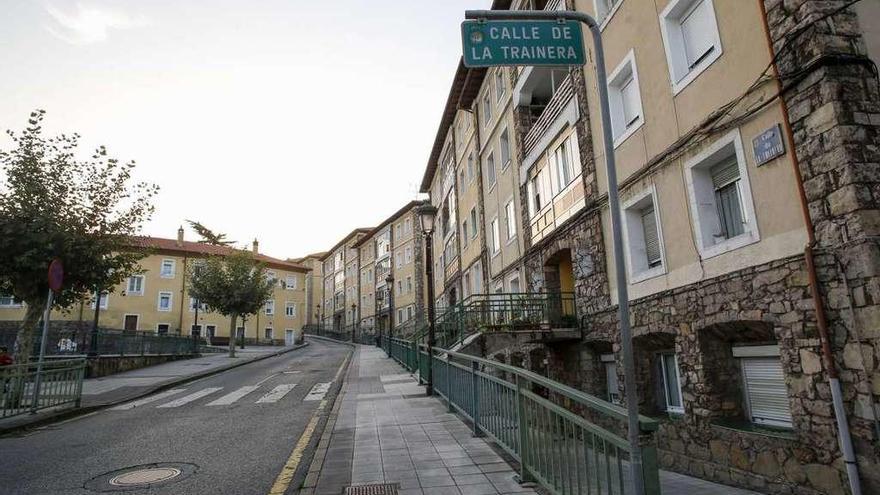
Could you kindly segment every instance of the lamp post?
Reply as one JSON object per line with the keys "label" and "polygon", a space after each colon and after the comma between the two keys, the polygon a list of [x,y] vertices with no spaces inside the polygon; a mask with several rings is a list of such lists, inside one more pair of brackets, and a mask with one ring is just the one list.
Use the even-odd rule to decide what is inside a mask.
{"label": "lamp post", "polygon": [[435,311],[434,298],[433,253],[432,236],[434,228],[434,220],[438,209],[426,201],[415,210],[419,216],[421,229],[425,239],[425,274],[427,286],[428,306],[427,310],[428,326],[428,336],[427,349],[428,359],[427,363],[426,394],[429,396],[433,395],[433,348],[435,344],[435,330],[434,315]]}
{"label": "lamp post", "polygon": [[87,356],[94,357],[98,355],[98,329],[100,310],[101,294],[100,287],[96,285],[95,290],[95,310],[92,328],[91,330],[89,351]]}
{"label": "lamp post", "polygon": [[394,286],[394,276],[390,272],[386,279],[386,285],[388,289],[388,306],[389,310],[388,327],[388,332],[387,336],[390,340],[393,334],[394,322],[394,300],[393,296]]}
{"label": "lamp post", "polygon": [[355,339],[355,331],[356,327],[355,327],[357,320],[357,304],[352,302],[351,307],[351,313],[352,317],[351,328],[351,333],[351,339],[353,343]]}

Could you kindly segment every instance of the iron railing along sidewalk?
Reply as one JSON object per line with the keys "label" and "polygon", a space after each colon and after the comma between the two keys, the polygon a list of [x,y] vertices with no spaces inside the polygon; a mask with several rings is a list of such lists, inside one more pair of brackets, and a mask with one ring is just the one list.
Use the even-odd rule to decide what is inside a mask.
{"label": "iron railing along sidewalk", "polygon": [[41,371],[39,390],[35,391],[37,368],[37,362],[0,367],[0,419],[47,408],[65,406],[79,407],[82,391],[82,386],[86,365],[85,359],[69,359],[67,360],[45,360]]}

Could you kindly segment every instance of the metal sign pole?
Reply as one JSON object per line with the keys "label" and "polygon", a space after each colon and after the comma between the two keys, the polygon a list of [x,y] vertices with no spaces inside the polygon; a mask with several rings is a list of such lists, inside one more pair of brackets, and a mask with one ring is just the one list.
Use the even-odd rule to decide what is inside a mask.
{"label": "metal sign pole", "polygon": [[620,323],[621,343],[624,365],[626,404],[628,419],[628,440],[630,444],[630,464],[635,495],[643,495],[645,490],[642,455],[639,440],[639,424],[634,361],[628,303],[628,288],[625,267],[616,169],[610,113],[607,91],[607,77],[604,59],[604,51],[599,27],[595,19],[586,14],[572,11],[496,11],[477,10],[464,12],[467,19],[508,20],[544,20],[563,19],[580,21],[588,26],[592,34],[596,56],[596,73],[599,95],[608,184],[608,200],[612,224],[612,232],[618,302],[618,315]]}
{"label": "metal sign pole", "polygon": [[54,291],[49,288],[46,307],[43,318],[43,325],[39,356],[38,355],[37,369],[34,384],[30,413],[35,415],[38,405],[44,359],[48,337],[50,314],[54,296]]}

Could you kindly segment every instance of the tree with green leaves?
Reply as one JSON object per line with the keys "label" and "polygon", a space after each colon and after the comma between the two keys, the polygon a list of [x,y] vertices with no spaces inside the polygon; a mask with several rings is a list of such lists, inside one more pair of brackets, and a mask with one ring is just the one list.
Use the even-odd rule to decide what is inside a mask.
{"label": "tree with green leaves", "polygon": [[188,275],[190,283],[190,295],[208,307],[210,311],[214,311],[231,318],[229,345],[229,357],[235,357],[235,338],[236,324],[239,317],[245,317],[257,313],[271,297],[276,282],[267,277],[264,265],[256,260],[250,252],[236,250],[231,255],[211,257],[197,269],[193,266]]}
{"label": "tree with green leaves", "polygon": [[86,160],[77,157],[80,136],[76,134],[44,137],[42,127],[45,111],[39,110],[30,114],[27,127],[20,133],[7,131],[14,145],[10,150],[0,150],[0,166],[5,174],[0,188],[0,291],[26,303],[26,313],[16,339],[15,356],[17,363],[27,362],[32,354],[35,332],[44,308],[48,291],[47,267],[54,258],[60,259],[64,267],[64,288],[55,296],[54,305],[62,309],[87,297],[98,287],[107,288],[116,285],[138,269],[138,262],[147,253],[132,249],[132,238],[153,213],[152,199],[158,191],[158,186],[132,180],[133,161],[124,164],[109,155],[102,145]]}
{"label": "tree with green leaves", "polygon": [[232,246],[236,241],[227,240],[225,233],[215,233],[215,232],[199,222],[192,220],[186,220],[187,222],[195,231],[200,237],[199,242],[204,244],[224,246]]}

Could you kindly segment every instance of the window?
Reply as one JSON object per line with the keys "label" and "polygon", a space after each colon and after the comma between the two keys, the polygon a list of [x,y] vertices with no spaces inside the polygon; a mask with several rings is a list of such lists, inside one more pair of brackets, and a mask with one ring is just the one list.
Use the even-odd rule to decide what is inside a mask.
{"label": "window", "polygon": [[714,9],[713,0],[671,0],[660,16],[661,28],[674,94],[678,93],[721,55],[722,49]]}
{"label": "window", "polygon": [[738,358],[742,374],[743,388],[749,419],[752,423],[790,428],[792,424],[792,419],[785,379],[780,358],[778,345],[760,345],[758,346],[737,346],[732,349],[734,358]]}
{"label": "window", "polygon": [[[107,291],[100,293],[100,309],[107,309],[109,304],[109,295]],[[95,309],[95,302],[93,297],[90,305],[92,309]]]}
{"label": "window", "polygon": [[467,219],[462,222],[462,248],[466,248],[468,245],[469,234],[468,231],[468,221]]}
{"label": "window", "polygon": [[297,280],[295,276],[287,276],[285,282],[285,288],[288,290],[292,290],[296,289],[297,285]]}
{"label": "window", "polygon": [[507,238],[508,241],[512,239],[516,236],[516,221],[514,209],[514,204],[512,200],[506,204],[505,209],[506,218]]}
{"label": "window", "polygon": [[596,17],[599,23],[603,23],[613,15],[617,8],[622,2],[622,0],[594,0],[594,2]]}
{"label": "window", "polygon": [[405,221],[404,226],[404,233],[407,234],[411,234],[412,232],[412,219],[408,217]]}
{"label": "window", "polygon": [[399,324],[403,322],[403,317],[404,313],[402,308],[399,308],[397,311],[397,324]]}
{"label": "window", "polygon": [[266,280],[274,283],[277,279],[276,272],[272,270],[268,270],[265,272]]}
{"label": "window", "polygon": [[467,160],[467,176],[469,183],[473,181],[475,177],[474,170],[474,157],[473,153],[469,153]]}
{"label": "window", "polygon": [[659,218],[655,204],[656,193],[653,187],[624,203],[624,212],[623,216],[625,243],[627,248],[626,254],[630,277],[630,284],[664,273],[662,241]]}
{"label": "window", "polygon": [[158,311],[165,312],[171,311],[172,303],[172,292],[159,292],[158,301]]}
{"label": "window", "polygon": [[403,282],[402,280],[398,280],[397,283],[397,295],[402,295],[403,293]]}
{"label": "window", "polygon": [[472,274],[472,287],[471,294],[482,293],[483,289],[482,278],[482,271],[481,264],[478,260],[472,267],[470,271]]}
{"label": "window", "polygon": [[620,404],[621,402],[620,390],[618,378],[615,358],[613,354],[607,354],[600,357],[606,376],[606,382],[607,400],[613,403]]}
{"label": "window", "polygon": [[273,340],[273,329],[271,328],[265,328],[264,331],[264,338],[267,340]]}
{"label": "window", "polygon": [[411,305],[406,308],[407,318],[407,320],[411,320],[413,318],[414,310],[412,305]]}
{"label": "window", "polygon": [[175,260],[171,259],[163,259],[161,264],[160,273],[160,277],[165,278],[173,278],[175,275]]}
{"label": "window", "polygon": [[492,220],[491,224],[492,242],[492,255],[497,254],[500,250],[500,240],[498,220],[497,218]]}
{"label": "window", "polygon": [[564,140],[554,151],[550,157],[551,167],[555,174],[557,187],[554,192],[560,192],[572,182],[574,178],[580,174],[580,164],[578,156],[574,151],[574,146],[576,143],[576,137],[574,133]]}
{"label": "window", "polygon": [[520,293],[521,289],[519,275],[515,274],[508,280],[509,292],[512,293]]}
{"label": "window", "polygon": [[[13,308],[22,307],[22,302],[18,301],[12,296],[4,295],[0,295],[0,307],[9,308]],[[102,298],[102,303],[104,302]],[[92,306],[94,307],[94,303]]]}
{"label": "window", "polygon": [[285,305],[285,316],[288,317],[295,317],[296,315],[296,303],[294,302],[286,302]]}
{"label": "window", "polygon": [[608,91],[614,140],[615,147],[621,143],[643,124],[642,107],[639,89],[638,76],[635,63],[634,52],[631,50],[618,67],[614,70],[609,78]]}
{"label": "window", "polygon": [[504,74],[503,69],[497,68],[494,75],[495,81],[495,85],[496,101],[500,101],[504,94],[505,90]]}
{"label": "window", "polygon": [[684,412],[681,395],[679,375],[676,355],[672,353],[664,353],[660,355],[661,380],[663,387],[666,409],[667,412],[680,413]]}
{"label": "window", "polygon": [[125,292],[129,295],[144,295],[144,275],[134,275],[128,278],[127,291]]}
{"label": "window", "polygon": [[486,159],[486,171],[487,183],[490,189],[495,186],[496,178],[496,171],[495,166],[494,151],[490,151]]}
{"label": "window", "polygon": [[[197,300],[195,298],[191,297],[190,298],[189,311],[194,312],[196,308],[197,304]],[[203,303],[199,305],[199,310],[204,311],[208,310],[207,309],[207,305]]]}
{"label": "window", "polygon": [[477,214],[476,209],[477,208],[473,207],[470,212],[471,231],[470,234],[471,239],[475,238],[477,234]]}
{"label": "window", "polygon": [[411,246],[407,246],[404,251],[404,260],[405,264],[408,264],[412,262],[413,254],[412,248]]}
{"label": "window", "polygon": [[499,143],[501,159],[502,170],[506,169],[506,167],[510,164],[511,158],[510,146],[508,129],[505,128],[501,134]]}
{"label": "window", "polygon": [[399,251],[395,253],[396,265],[397,268],[401,268],[403,265],[403,257],[402,253]]}
{"label": "window", "polygon": [[240,339],[244,337],[245,331],[245,327],[238,327],[236,330],[236,338]]}
{"label": "window", "polygon": [[271,299],[265,302],[265,314],[268,315],[274,315],[274,308],[275,304],[274,300]]}
{"label": "window", "polygon": [[486,91],[483,98],[483,122],[484,126],[488,126],[491,121],[492,117],[492,110],[489,91]]}
{"label": "window", "polygon": [[161,324],[157,324],[157,334],[162,335],[167,335],[170,327],[169,324],[163,324],[159,323]]}
{"label": "window", "polygon": [[403,236],[402,224],[397,224],[395,230],[395,236],[399,239]]}
{"label": "window", "polygon": [[698,247],[701,254],[705,259],[760,240],[753,214],[753,207],[741,139],[738,131],[734,131],[719,140],[699,155],[687,162],[685,168],[691,209],[695,212],[694,219]]}
{"label": "window", "polygon": [[413,284],[412,277],[408,275],[406,279],[407,293],[411,293],[413,290]]}

